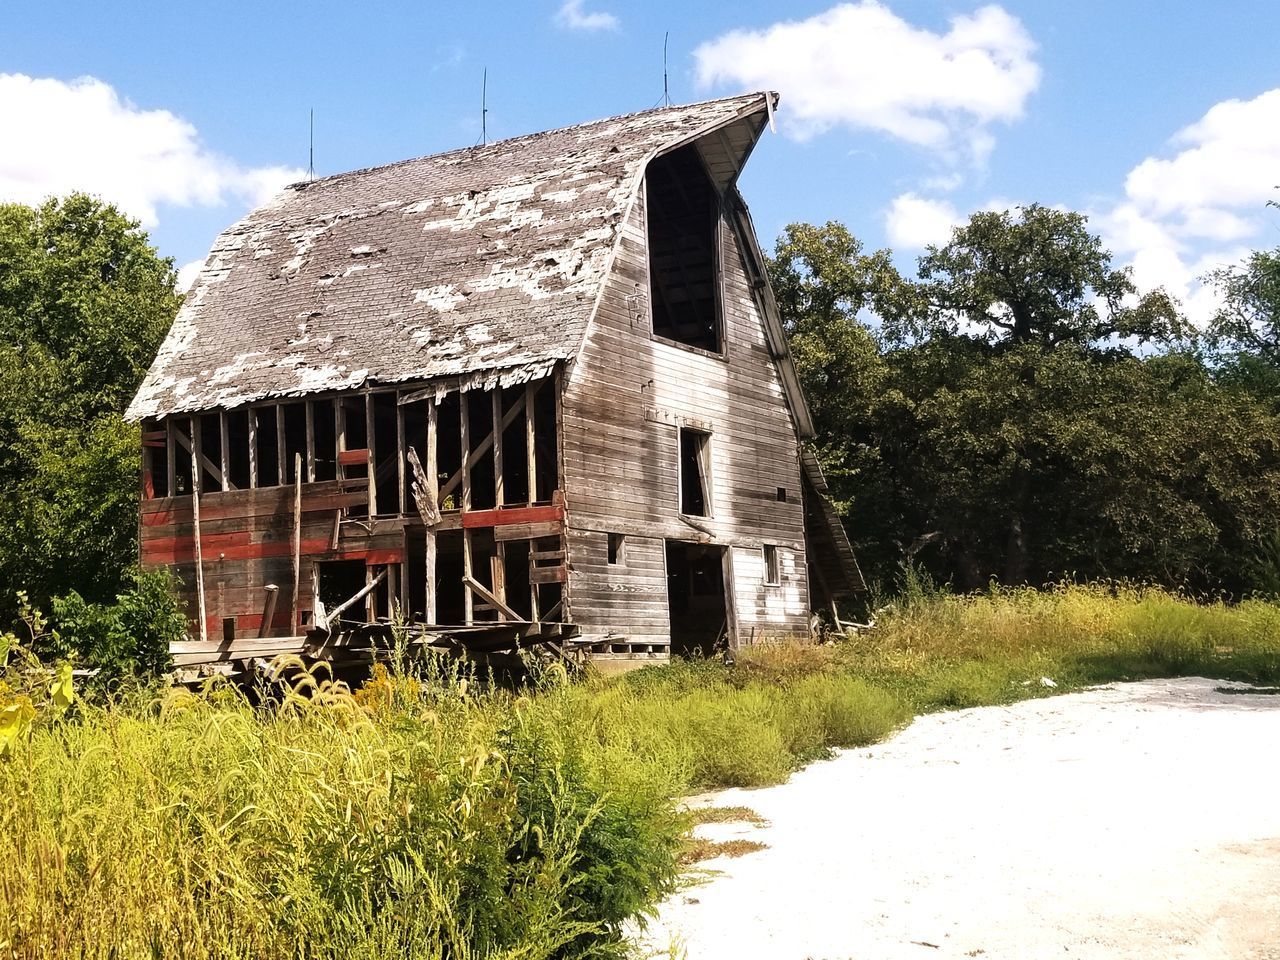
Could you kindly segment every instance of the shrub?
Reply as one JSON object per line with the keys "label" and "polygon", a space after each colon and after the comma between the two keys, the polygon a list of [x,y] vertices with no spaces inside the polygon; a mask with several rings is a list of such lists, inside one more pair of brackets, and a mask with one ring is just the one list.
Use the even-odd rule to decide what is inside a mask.
{"label": "shrub", "polygon": [[155,677],[170,667],[170,643],[184,639],[187,631],[187,620],[176,594],[172,575],[165,569],[151,571],[134,571],[130,588],[116,597],[115,604],[99,604],[86,601],[75,591],[53,600],[53,631],[36,640],[36,652],[46,660],[72,658],[81,666],[97,669],[99,684],[126,676]]}

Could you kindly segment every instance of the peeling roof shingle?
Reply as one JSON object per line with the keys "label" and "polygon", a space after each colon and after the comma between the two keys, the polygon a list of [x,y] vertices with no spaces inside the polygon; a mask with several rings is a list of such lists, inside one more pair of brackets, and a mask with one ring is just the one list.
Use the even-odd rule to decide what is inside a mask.
{"label": "peeling roof shingle", "polygon": [[751,95],[633,114],[293,185],[220,235],[128,411],[130,420],[236,405],[266,398],[440,377],[476,377],[499,381],[540,376],[556,362],[576,355],[644,164],[652,154],[698,133],[765,108],[765,94]]}

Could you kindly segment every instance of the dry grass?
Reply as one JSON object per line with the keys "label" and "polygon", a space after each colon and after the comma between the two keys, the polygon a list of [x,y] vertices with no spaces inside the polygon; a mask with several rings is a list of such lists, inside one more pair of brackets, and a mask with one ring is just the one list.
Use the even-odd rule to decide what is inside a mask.
{"label": "dry grass", "polygon": [[757,826],[768,826],[768,821],[757,812],[746,806],[709,806],[696,808],[689,811],[689,815],[695,825],[714,823],[747,823]]}
{"label": "dry grass", "polygon": [[756,841],[741,839],[734,839],[726,841],[714,841],[697,837],[687,838],[678,859],[682,866],[689,866],[719,857],[738,858],[767,848],[766,844]]}

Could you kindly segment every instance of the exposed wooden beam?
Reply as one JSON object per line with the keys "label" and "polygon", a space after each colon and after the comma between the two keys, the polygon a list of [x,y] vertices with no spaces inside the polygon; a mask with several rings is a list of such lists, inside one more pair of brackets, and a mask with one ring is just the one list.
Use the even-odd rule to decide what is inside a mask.
{"label": "exposed wooden beam", "polygon": [[223,475],[218,466],[206,456],[200,448],[199,439],[199,424],[197,418],[193,417],[189,419],[193,436],[189,438],[179,430],[175,432],[178,443],[192,455],[193,466],[198,461],[204,468],[219,484],[223,486]]}
{"label": "exposed wooden beam", "polygon": [[[441,499],[438,488],[438,407],[434,399],[427,399],[427,427],[426,450],[427,459],[425,469],[429,491],[438,507]],[[436,569],[437,565],[437,535],[434,529],[428,528],[426,532],[425,555],[425,577],[426,581],[424,619],[429,624],[435,623],[437,619]]]}
{"label": "exposed wooden beam", "polygon": [[467,588],[484,602],[492,606],[509,620],[520,622],[525,622],[521,617],[499,598],[468,574],[464,578],[464,584]]}
{"label": "exposed wooden beam", "polygon": [[[476,465],[493,444],[495,435],[491,432],[477,444],[475,449],[468,457],[464,448],[464,464],[468,471]],[[501,429],[505,429],[510,426],[525,408],[525,401],[522,396],[501,419]],[[439,490],[438,501],[441,501],[457,488],[461,481],[463,469],[459,468]],[[460,397],[460,407],[465,407],[465,398]]]}

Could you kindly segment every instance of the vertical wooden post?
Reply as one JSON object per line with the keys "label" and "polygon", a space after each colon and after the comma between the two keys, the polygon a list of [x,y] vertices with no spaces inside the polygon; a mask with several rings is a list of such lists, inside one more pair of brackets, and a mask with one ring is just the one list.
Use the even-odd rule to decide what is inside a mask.
{"label": "vertical wooden post", "polygon": [[495,487],[495,508],[501,508],[504,504],[504,487],[503,474],[504,466],[502,421],[503,417],[502,388],[497,386],[492,390],[493,456]]}
{"label": "vertical wooden post", "polygon": [[375,425],[373,393],[364,393],[365,411],[366,438],[368,473],[368,514],[371,518],[377,515],[379,511],[377,500],[376,469],[377,463],[377,452],[375,448]]}
{"label": "vertical wooden post", "polygon": [[733,559],[733,547],[728,545],[723,548],[722,561],[722,575],[724,583],[723,591],[725,603],[726,625],[726,639],[731,650],[736,650],[739,645],[739,634],[738,613],[736,605],[736,583]]}
{"label": "vertical wooden post", "polygon": [[306,482],[315,482],[316,474],[315,430],[314,417],[314,402],[305,400],[305,417],[306,439],[305,443],[306,455]]}
{"label": "vertical wooden post", "polygon": [[388,614],[390,618],[395,619],[398,602],[398,588],[400,577],[401,564],[391,563],[386,566],[387,575],[386,580],[388,591]]}
{"label": "vertical wooden post", "polygon": [[376,618],[376,603],[375,590],[371,588],[373,587],[374,579],[373,566],[366,565],[366,584],[367,592],[364,598],[365,616],[366,623],[372,623]]}
{"label": "vertical wooden post", "polygon": [[399,403],[399,396],[398,392],[394,395],[396,399],[395,410],[396,421],[397,489],[397,513],[402,517],[406,512],[406,475],[405,471],[406,463],[406,442],[405,433],[404,410]]}
{"label": "vertical wooden post", "polygon": [[[199,634],[201,642],[207,642],[206,601],[202,556],[200,513],[200,479],[201,469],[198,456],[192,456],[192,489],[193,531],[195,554],[196,578],[199,624]],[[198,437],[198,429],[193,418],[193,435]]]}
{"label": "vertical wooden post", "polygon": [[[472,541],[472,533],[471,529],[463,528],[463,554],[464,578],[468,580],[473,578]],[[474,621],[474,598],[470,588],[464,581],[464,623],[470,626]]]}
{"label": "vertical wooden post", "polygon": [[225,411],[219,411],[220,453],[220,468],[222,479],[222,490],[232,490],[233,486],[230,480],[229,463],[229,440],[227,426],[227,416]]}
{"label": "vertical wooden post", "polygon": [[287,460],[283,403],[277,403],[274,408],[276,424],[277,481],[277,485],[284,485],[288,482],[287,477]]}
{"label": "vertical wooden post", "polygon": [[537,472],[536,439],[534,415],[534,405],[537,386],[535,382],[525,384],[525,414],[528,482],[528,501],[530,505],[537,501]]}
{"label": "vertical wooden post", "polygon": [[249,460],[249,489],[255,489],[259,486],[258,477],[258,440],[257,435],[258,411],[255,407],[247,409],[248,426]]}
{"label": "vertical wooden post", "polygon": [[470,440],[469,407],[468,398],[465,392],[459,392],[460,439],[462,458],[461,470],[460,495],[461,510],[465,512],[471,509],[471,493],[469,460],[471,451]]}
{"label": "vertical wooden post", "polygon": [[269,636],[278,598],[278,586],[274,584],[267,584],[263,587],[266,593],[258,634],[259,639]]}
{"label": "vertical wooden post", "polygon": [[[438,406],[434,397],[427,400],[426,474],[433,500],[438,504],[439,478],[438,453]],[[437,535],[434,528],[427,528],[425,532],[425,577],[426,581],[424,618],[427,624],[435,624],[438,618],[437,613],[436,571],[437,563]]]}
{"label": "vertical wooden post", "polygon": [[167,484],[168,494],[171,498],[177,495],[176,480],[176,444],[174,434],[173,418],[169,417],[164,420],[167,469]]}
{"label": "vertical wooden post", "polygon": [[294,462],[295,483],[292,540],[292,568],[293,588],[292,593],[290,631],[297,631],[299,624],[300,596],[300,555],[301,533],[301,494],[303,478],[302,453],[295,453]]}

